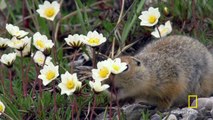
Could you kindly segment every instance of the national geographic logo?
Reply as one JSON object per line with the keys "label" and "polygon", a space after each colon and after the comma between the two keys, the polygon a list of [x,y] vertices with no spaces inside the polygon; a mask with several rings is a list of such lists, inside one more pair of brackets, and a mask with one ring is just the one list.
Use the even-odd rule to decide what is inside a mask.
{"label": "national geographic logo", "polygon": [[[197,95],[188,95],[188,108],[198,108],[198,99]],[[191,106],[191,104],[194,100],[195,101],[195,105]]]}

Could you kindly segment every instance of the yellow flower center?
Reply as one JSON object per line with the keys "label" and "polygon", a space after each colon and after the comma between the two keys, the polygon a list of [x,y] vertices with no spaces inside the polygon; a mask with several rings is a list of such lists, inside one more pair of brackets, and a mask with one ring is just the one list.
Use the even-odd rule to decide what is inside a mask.
{"label": "yellow flower center", "polygon": [[3,112],[4,107],[2,106],[4,105],[0,105],[0,112]]}
{"label": "yellow flower center", "polygon": [[16,45],[21,44],[24,42],[20,40],[18,40],[14,41],[15,46]]}
{"label": "yellow flower center", "polygon": [[168,29],[169,28],[165,28],[161,30],[160,33],[162,35],[166,33],[167,33]]}
{"label": "yellow flower center", "polygon": [[52,17],[55,13],[55,9],[52,7],[48,8],[45,10],[45,15],[48,17]]}
{"label": "yellow flower center", "polygon": [[118,65],[114,64],[113,63],[112,67],[115,71],[119,71],[120,69],[120,67]]}
{"label": "yellow flower center", "polygon": [[46,78],[47,80],[51,80],[56,76],[54,71],[49,70],[46,74]]}
{"label": "yellow flower center", "polygon": [[74,80],[68,80],[66,84],[66,87],[69,89],[73,89],[75,85],[73,81]]}
{"label": "yellow flower center", "polygon": [[153,15],[149,16],[148,21],[148,22],[152,24],[155,23],[156,19],[157,20],[156,16]]}
{"label": "yellow flower center", "polygon": [[39,58],[37,59],[38,63],[43,63],[44,61],[44,59],[43,58]]}
{"label": "yellow flower center", "polygon": [[37,46],[41,48],[44,48],[45,46],[43,41],[41,40],[37,40],[36,43]]}
{"label": "yellow flower center", "polygon": [[99,73],[100,77],[105,78],[106,78],[109,73],[109,70],[105,67],[104,67],[100,69]]}
{"label": "yellow flower center", "polygon": [[19,35],[20,33],[21,32],[17,31],[16,30],[15,35]]}
{"label": "yellow flower center", "polygon": [[91,44],[98,45],[100,41],[98,38],[91,38],[87,41]]}

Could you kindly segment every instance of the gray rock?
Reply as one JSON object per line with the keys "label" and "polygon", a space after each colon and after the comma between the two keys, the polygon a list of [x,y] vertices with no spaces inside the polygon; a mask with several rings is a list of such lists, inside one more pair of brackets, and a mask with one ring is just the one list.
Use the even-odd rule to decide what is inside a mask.
{"label": "gray rock", "polygon": [[156,113],[155,114],[151,116],[151,120],[161,120],[161,116]]}
{"label": "gray rock", "polygon": [[213,117],[213,108],[210,112],[212,119]]}
{"label": "gray rock", "polygon": [[170,116],[166,116],[161,120],[178,120],[176,116],[173,114],[168,115]]}
{"label": "gray rock", "polygon": [[183,116],[182,120],[196,120],[196,119],[198,116],[198,111],[191,108],[183,108],[182,111],[185,112],[181,115]]}
{"label": "gray rock", "polygon": [[[160,114],[156,113],[156,111],[154,110],[149,110],[149,115],[151,115],[149,119],[152,120],[192,120],[213,120],[213,97],[209,97],[211,98],[199,98],[198,101],[198,107],[197,109],[187,108],[187,107],[180,109],[181,108],[174,109],[169,112],[164,112]],[[121,110],[120,114],[123,120],[142,120],[142,113],[148,109],[149,108],[147,105],[143,105],[135,103],[136,104],[131,104],[121,107],[120,112]],[[96,117],[96,120],[107,120],[109,119],[109,115],[108,114],[104,116],[104,112],[103,112]],[[114,108],[113,111],[113,118],[118,118],[118,114],[116,108]],[[192,105],[192,107],[194,103],[195,104],[194,102]]]}
{"label": "gray rock", "polygon": [[[143,112],[146,107],[144,105],[138,104],[135,103],[135,104],[126,105],[121,108],[120,109],[120,119],[129,120],[143,120],[141,119],[142,115]],[[109,114],[104,115],[106,114],[103,112],[98,115],[97,116],[95,119],[96,120],[108,120],[109,118]],[[113,119],[118,119],[118,113],[117,108],[114,108],[112,112],[113,116],[112,114]],[[155,120],[159,120],[161,119],[157,119]]]}
{"label": "gray rock", "polygon": [[[209,97],[211,98],[198,98],[197,102],[198,106],[197,110],[198,109],[199,110],[203,108],[208,109],[206,110],[211,110],[213,107],[213,97]],[[196,105],[196,101],[194,100],[191,105],[191,106],[195,106]]]}
{"label": "gray rock", "polygon": [[172,114],[180,115],[184,114],[184,110],[183,112],[180,108],[178,108],[171,111]]}
{"label": "gray rock", "polygon": [[123,111],[123,112],[125,115],[127,120],[140,120],[140,119],[142,115],[143,110],[144,112],[144,107],[142,105],[138,104],[133,104],[131,105],[130,105],[122,107]]}
{"label": "gray rock", "polygon": [[195,120],[198,116],[198,111],[191,108],[181,108],[183,109],[177,108],[179,109],[172,110],[171,113],[177,116],[183,116],[180,118],[178,117],[179,119],[184,120]]}

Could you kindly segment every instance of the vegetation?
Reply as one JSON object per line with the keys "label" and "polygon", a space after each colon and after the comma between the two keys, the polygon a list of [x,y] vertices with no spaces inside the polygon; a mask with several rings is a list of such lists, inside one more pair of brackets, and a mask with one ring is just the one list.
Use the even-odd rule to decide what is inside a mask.
{"label": "vegetation", "polygon": [[[12,67],[8,67],[1,63],[0,66],[0,100],[5,104],[5,109],[0,118],[5,119],[17,120],[26,119],[55,119],[68,120],[76,118],[79,119],[91,119],[101,112],[112,114],[110,109],[114,109],[109,96],[108,98],[105,92],[97,93],[91,90],[89,82],[93,79],[91,74],[92,64],[95,68],[97,62],[107,58],[115,58],[122,54],[133,55],[154,38],[151,34],[155,27],[140,26],[141,19],[137,19],[143,10],[148,10],[149,7],[158,7],[161,14],[161,17],[157,25],[163,24],[167,21],[172,22],[172,32],[169,34],[181,34],[191,36],[198,39],[211,49],[213,41],[213,13],[213,0],[169,0],[166,2],[155,2],[148,5],[146,0],[57,0],[61,6],[59,12],[53,21],[42,18],[36,10],[39,8],[39,4],[43,4],[43,0],[0,0],[0,2],[5,1],[7,6],[1,4],[0,9],[0,37],[12,39],[12,37],[5,28],[7,22],[17,26],[22,30],[29,32],[28,36],[31,37],[37,32],[47,36],[47,38],[52,40],[54,44],[51,54],[52,60],[54,64],[59,66],[59,73],[63,74],[68,71],[77,73],[78,80],[82,82],[82,88],[73,95],[61,95],[61,90],[57,85],[62,81],[59,76],[52,82],[46,86],[43,85],[38,77],[40,71],[43,67],[36,64],[30,55],[26,56],[17,57]],[[107,41],[97,47],[92,47],[88,48],[88,45],[82,45],[80,49],[73,48],[66,44],[65,39],[68,35],[81,34],[85,35],[90,31],[97,31],[105,36]],[[0,50],[0,57],[4,54],[14,52],[14,49],[8,47],[6,50]],[[88,56],[89,60],[84,61],[77,65],[72,63],[77,63],[82,56]],[[142,113],[143,119],[149,119],[149,112]],[[33,44],[30,53],[35,53],[37,49]],[[15,95],[11,95],[10,80],[12,80],[12,87]]]}

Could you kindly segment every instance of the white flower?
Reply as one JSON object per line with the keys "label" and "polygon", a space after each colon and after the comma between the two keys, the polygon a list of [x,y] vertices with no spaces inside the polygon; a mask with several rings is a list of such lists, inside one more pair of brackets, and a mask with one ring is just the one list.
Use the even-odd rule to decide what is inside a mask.
{"label": "white flower", "polygon": [[115,74],[118,74],[124,71],[127,67],[127,63],[123,62],[122,63],[120,58],[117,58],[113,60],[111,59],[109,59],[107,60],[111,62],[111,72]]}
{"label": "white flower", "polygon": [[48,40],[47,36],[46,35],[42,35],[38,32],[36,32],[33,36],[33,45],[39,50],[43,52],[44,51],[47,49],[51,49],[53,47],[54,43],[53,44],[52,40]]}
{"label": "white flower", "polygon": [[40,75],[37,77],[40,78],[42,81],[44,86],[45,86],[51,82],[59,76],[59,71],[58,73],[59,67],[60,66],[56,66],[52,63],[50,63],[46,65],[45,64],[42,70],[40,70]]}
{"label": "white flower", "polygon": [[141,15],[140,14],[139,19],[141,19],[142,20],[140,24],[142,26],[155,26],[153,25],[157,24],[158,20],[160,16],[160,13],[158,8],[155,8],[151,7],[147,10],[149,11],[143,11]]}
{"label": "white flower", "polygon": [[[45,55],[40,51],[38,51],[34,54],[36,55],[32,55],[34,62],[41,66],[43,66],[44,63],[44,59],[45,61],[45,64],[47,64],[51,63],[52,58],[48,56],[46,59],[46,61],[45,59]],[[33,56],[34,56],[34,57],[33,58]]]}
{"label": "white flower", "polygon": [[3,112],[4,114],[5,108],[5,106],[1,100],[0,103],[0,116]]}
{"label": "white flower", "polygon": [[2,55],[0,61],[7,66],[12,66],[12,65],[16,58],[16,53],[14,52],[15,53],[4,54]]}
{"label": "white flower", "polygon": [[[31,37],[29,41],[27,41],[28,43],[27,44],[22,51],[22,55],[23,57],[26,56],[30,55],[31,51]],[[21,57],[21,52],[17,50],[14,51],[17,53],[17,56]]]}
{"label": "white flower", "polygon": [[20,40],[15,37],[12,38],[11,41],[8,42],[8,46],[12,48],[14,48],[20,51],[22,51],[25,47],[26,46],[29,44],[31,44],[31,37],[26,37],[28,36],[25,37],[20,39]]}
{"label": "white flower", "polygon": [[66,73],[61,75],[61,79],[62,81],[63,82],[59,83],[58,87],[59,86],[61,90],[61,95],[65,94],[69,95],[68,96],[73,94],[76,90],[77,89],[81,88],[82,83],[79,81],[78,80],[77,75],[76,73],[72,74],[70,74],[70,73],[66,71]]}
{"label": "white flower", "polygon": [[110,62],[106,60],[104,61],[98,62],[97,65],[97,69],[92,69],[92,75],[93,79],[102,81],[109,78],[110,73],[111,75],[111,71],[110,67],[111,69],[110,65],[111,67],[111,62]]}
{"label": "white flower", "polygon": [[13,36],[18,37],[16,38],[21,38],[27,35],[29,33],[22,30],[20,30],[18,26],[15,26],[11,24],[6,24],[6,28],[9,33]]}
{"label": "white flower", "polygon": [[[154,31],[150,34],[157,38],[164,37],[170,33],[172,32],[172,27],[170,21],[168,21],[164,24],[166,25],[161,25],[157,28],[159,29],[155,28],[155,31]],[[159,34],[160,31],[160,36]]]}
{"label": "white flower", "polygon": [[58,13],[60,10],[60,4],[56,1],[55,1],[51,3],[48,1],[44,1],[44,4],[43,5],[39,5],[39,9],[35,10],[39,13],[40,16],[49,20],[53,21],[55,17]]}
{"label": "white flower", "polygon": [[105,84],[101,85],[101,82],[97,80],[94,82],[90,81],[89,84],[92,89],[96,92],[101,92],[109,88],[110,86],[107,84]]}
{"label": "white flower", "polygon": [[106,38],[102,36],[104,35],[102,34],[100,34],[96,31],[91,32],[90,30],[87,34],[87,35],[83,42],[88,45],[92,46],[93,47],[97,46],[105,42],[106,42]]}
{"label": "white flower", "polygon": [[70,35],[66,38],[65,39],[66,43],[70,46],[73,47],[77,47],[77,48],[82,46],[83,42],[83,41],[85,38],[85,36],[76,34],[72,35]]}
{"label": "white flower", "polygon": [[[28,45],[23,49],[22,54],[23,57],[30,55],[31,51],[31,47]],[[14,51],[17,53],[17,56],[21,57],[21,52],[17,50]]]}
{"label": "white flower", "polygon": [[4,38],[0,37],[0,49],[6,48],[8,44],[8,41],[11,41],[7,38]]}

